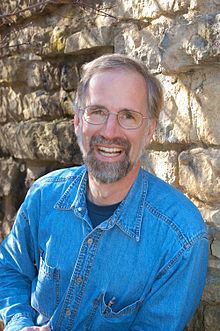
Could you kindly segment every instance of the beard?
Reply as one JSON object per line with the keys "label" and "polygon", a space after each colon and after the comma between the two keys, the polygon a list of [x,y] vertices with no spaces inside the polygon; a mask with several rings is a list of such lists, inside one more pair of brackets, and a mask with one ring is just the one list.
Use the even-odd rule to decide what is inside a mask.
{"label": "beard", "polygon": [[[89,152],[85,155],[83,157],[84,162],[87,167],[89,173],[93,175],[96,180],[102,183],[112,183],[117,181],[126,176],[131,169],[133,165],[130,160],[129,155],[130,150],[131,146],[130,142],[126,139],[119,138],[115,138],[111,140],[105,139],[103,136],[100,135],[91,137],[90,148]],[[97,144],[104,144],[110,146],[115,144],[116,145],[123,148],[125,152],[125,155],[123,160],[112,162],[106,162],[98,160],[95,155],[95,151],[94,146]]]}

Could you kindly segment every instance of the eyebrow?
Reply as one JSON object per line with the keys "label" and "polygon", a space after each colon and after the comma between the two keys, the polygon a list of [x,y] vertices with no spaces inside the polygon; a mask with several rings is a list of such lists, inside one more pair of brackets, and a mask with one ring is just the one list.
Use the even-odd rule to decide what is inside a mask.
{"label": "eyebrow", "polygon": [[[95,105],[89,105],[84,108],[101,108],[105,109],[109,111],[110,110],[106,107],[102,105],[98,104],[93,104]],[[135,111],[133,112],[141,113],[140,111],[132,109],[126,108],[121,108],[123,109],[119,109],[119,111],[124,111],[131,112]]]}

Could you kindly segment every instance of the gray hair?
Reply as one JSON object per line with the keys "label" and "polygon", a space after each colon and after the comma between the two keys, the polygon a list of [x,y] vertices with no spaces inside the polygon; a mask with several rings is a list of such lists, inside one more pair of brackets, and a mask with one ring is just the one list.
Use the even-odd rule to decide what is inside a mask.
{"label": "gray hair", "polygon": [[108,54],[99,57],[90,62],[85,64],[82,68],[82,72],[81,79],[78,86],[76,97],[76,107],[79,109],[84,108],[85,104],[86,97],[88,97],[88,93],[89,83],[91,79],[96,73],[112,69],[118,69],[129,70],[140,73],[144,79],[146,83],[148,99],[148,112],[151,119],[158,120],[163,101],[163,94],[161,86],[159,80],[149,73],[149,72],[145,65],[141,62],[133,59],[125,55],[119,54]]}

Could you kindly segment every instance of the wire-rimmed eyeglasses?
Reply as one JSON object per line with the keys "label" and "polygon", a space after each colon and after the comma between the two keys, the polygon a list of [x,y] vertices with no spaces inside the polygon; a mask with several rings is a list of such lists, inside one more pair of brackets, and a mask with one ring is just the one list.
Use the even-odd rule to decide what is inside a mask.
{"label": "wire-rimmed eyeglasses", "polygon": [[142,126],[143,120],[143,119],[148,118],[147,117],[136,111],[127,109],[123,109],[121,110],[117,113],[110,112],[109,110],[104,107],[98,106],[89,106],[85,108],[83,113],[83,117],[87,123],[95,125],[101,125],[105,123],[108,119],[110,115],[115,115],[117,118],[119,124],[122,128],[130,130],[137,129]]}

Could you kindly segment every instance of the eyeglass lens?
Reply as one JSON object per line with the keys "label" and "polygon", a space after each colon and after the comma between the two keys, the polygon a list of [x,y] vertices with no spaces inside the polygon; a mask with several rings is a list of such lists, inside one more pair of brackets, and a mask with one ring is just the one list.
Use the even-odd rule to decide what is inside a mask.
{"label": "eyeglass lens", "polygon": [[87,107],[84,112],[84,118],[88,123],[96,125],[104,124],[107,120],[110,115],[111,114],[112,114],[116,115],[119,123],[123,128],[130,129],[134,129],[140,127],[142,123],[143,117],[144,116],[140,113],[135,111],[124,109],[126,110],[120,110],[117,114],[108,112],[108,109],[99,107]]}

